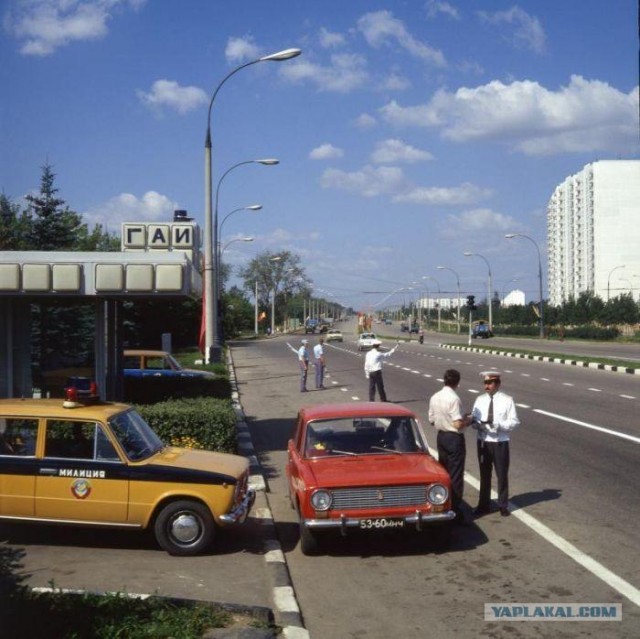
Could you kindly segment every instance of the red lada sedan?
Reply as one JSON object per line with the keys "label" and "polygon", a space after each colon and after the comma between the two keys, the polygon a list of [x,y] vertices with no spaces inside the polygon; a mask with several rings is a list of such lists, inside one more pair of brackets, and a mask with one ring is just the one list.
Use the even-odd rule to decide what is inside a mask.
{"label": "red lada sedan", "polygon": [[411,529],[428,533],[441,545],[450,535],[450,522],[456,517],[451,508],[450,479],[445,469],[430,455],[424,433],[417,417],[412,411],[391,403],[359,402],[311,406],[300,409],[293,438],[289,442],[286,472],[291,503],[298,513],[301,549],[304,554],[315,554],[319,549],[319,538],[325,530],[338,529],[344,537],[353,529],[365,530]]}

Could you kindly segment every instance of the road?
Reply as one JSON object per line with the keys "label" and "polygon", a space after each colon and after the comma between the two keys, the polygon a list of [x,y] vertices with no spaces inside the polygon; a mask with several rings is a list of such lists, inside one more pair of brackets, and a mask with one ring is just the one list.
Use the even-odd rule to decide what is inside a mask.
{"label": "road", "polygon": [[[514,513],[509,519],[493,514],[456,529],[451,550],[438,554],[415,536],[391,534],[378,537],[353,536],[330,545],[326,555],[305,558],[298,549],[297,522],[287,500],[284,477],[285,451],[297,411],[302,404],[366,400],[366,382],[362,373],[363,355],[356,352],[354,327],[341,324],[346,342],[327,346],[329,390],[299,394],[297,361],[285,343],[298,344],[300,337],[279,337],[266,341],[240,343],[232,348],[242,404],[269,486],[268,498],[305,622],[312,637],[480,637],[637,637],[640,624],[640,563],[637,550],[639,515],[637,492],[640,454],[640,379],[635,376],[466,352],[443,350],[429,334],[426,344],[404,343],[385,366],[385,383],[390,400],[409,407],[425,420],[429,396],[441,387],[442,372],[451,367],[459,369],[463,378],[459,393],[468,409],[481,389],[480,371],[495,367],[503,371],[503,390],[515,396],[522,424],[512,442],[511,494]],[[483,621],[484,603],[622,603],[622,622],[515,623]],[[476,504],[478,475],[473,433],[469,431],[465,499],[472,508]],[[427,427],[429,442],[435,444],[434,433]]]}

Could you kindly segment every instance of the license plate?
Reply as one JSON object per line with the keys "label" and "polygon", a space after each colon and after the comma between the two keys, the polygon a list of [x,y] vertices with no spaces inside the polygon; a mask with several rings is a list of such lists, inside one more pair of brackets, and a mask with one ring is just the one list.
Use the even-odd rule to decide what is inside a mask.
{"label": "license plate", "polygon": [[384,518],[375,518],[373,519],[366,519],[360,520],[360,529],[370,530],[371,529],[385,529],[402,528],[406,525],[404,519]]}

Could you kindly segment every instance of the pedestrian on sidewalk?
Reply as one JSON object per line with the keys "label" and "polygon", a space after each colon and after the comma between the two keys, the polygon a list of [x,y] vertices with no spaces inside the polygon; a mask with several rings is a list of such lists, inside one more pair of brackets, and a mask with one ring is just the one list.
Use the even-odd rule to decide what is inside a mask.
{"label": "pedestrian on sidewalk", "polygon": [[300,384],[300,392],[307,392],[306,384],[307,380],[309,362],[308,339],[302,339],[300,348],[298,350],[298,360],[300,368],[301,373]]}

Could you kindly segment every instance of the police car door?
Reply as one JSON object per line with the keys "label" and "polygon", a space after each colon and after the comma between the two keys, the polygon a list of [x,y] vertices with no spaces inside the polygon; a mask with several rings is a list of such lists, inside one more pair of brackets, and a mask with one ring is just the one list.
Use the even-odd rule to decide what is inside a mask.
{"label": "police car door", "polygon": [[129,484],[127,469],[99,423],[89,421],[62,419],[47,419],[45,426],[44,456],[36,478],[35,503],[35,517],[83,521],[95,523],[123,523],[127,521]]}

